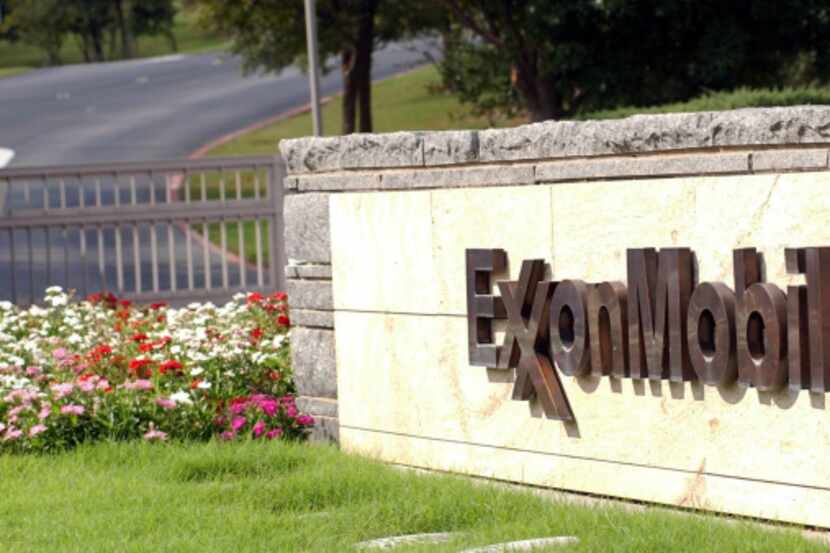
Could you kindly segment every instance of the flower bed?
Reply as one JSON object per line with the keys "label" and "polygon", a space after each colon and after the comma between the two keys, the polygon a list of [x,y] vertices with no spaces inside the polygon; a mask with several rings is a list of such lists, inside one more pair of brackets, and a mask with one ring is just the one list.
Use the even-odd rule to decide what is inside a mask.
{"label": "flower bed", "polygon": [[19,308],[0,301],[0,451],[46,451],[67,448],[86,441],[140,439],[157,442],[172,439],[206,440],[215,435],[227,440],[243,437],[258,439],[301,439],[314,419],[297,411],[289,363],[288,320],[284,293],[264,297],[258,294],[241,295],[223,307],[195,303],[184,309],[172,309],[161,303],[141,308],[109,295],[96,294],[78,303],[57,287],[47,289],[46,307]]}

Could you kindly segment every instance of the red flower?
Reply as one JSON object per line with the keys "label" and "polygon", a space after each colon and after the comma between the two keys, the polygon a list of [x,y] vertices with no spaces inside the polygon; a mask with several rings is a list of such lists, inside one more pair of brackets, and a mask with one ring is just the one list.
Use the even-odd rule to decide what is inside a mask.
{"label": "red flower", "polygon": [[165,302],[160,302],[156,303],[152,303],[150,307],[152,311],[156,311],[168,306],[169,305]]}
{"label": "red flower", "polygon": [[254,342],[258,342],[261,338],[263,335],[263,330],[260,328],[256,328],[250,332],[250,336],[252,341]]}
{"label": "red flower", "polygon": [[120,302],[121,306],[125,308],[129,308],[132,304],[129,300],[121,300]]}
{"label": "red flower", "polygon": [[128,366],[130,372],[137,376],[143,368],[143,374],[147,375],[148,371],[152,375],[152,370],[148,366],[154,362],[150,359],[144,358],[137,358],[131,360]]}
{"label": "red flower", "polygon": [[278,325],[283,326],[288,326],[290,325],[290,321],[288,316],[284,315],[280,315],[277,319],[277,321]]}
{"label": "red flower", "polygon": [[273,381],[279,380],[281,377],[281,373],[278,371],[271,371],[269,374],[270,379]]}
{"label": "red flower", "polygon": [[276,293],[272,294],[271,298],[276,301],[286,301],[288,295],[284,292],[274,292]]}
{"label": "red flower", "polygon": [[137,342],[143,342],[143,341],[148,339],[148,338],[147,334],[143,333],[134,334],[131,338],[132,341]]}
{"label": "red flower", "polygon": [[161,364],[158,369],[160,374],[165,374],[169,371],[180,371],[184,366],[178,361],[174,360],[170,360]]}
{"label": "red flower", "polygon": [[258,303],[262,302],[264,298],[261,294],[257,292],[254,292],[248,295],[247,302],[248,304],[257,303]]}
{"label": "red flower", "polygon": [[102,297],[101,293],[95,293],[87,296],[86,301],[90,302],[91,303],[96,303],[100,301],[101,301]]}
{"label": "red flower", "polygon": [[153,350],[153,344],[151,343],[143,343],[139,345],[139,351],[143,353],[147,353]]}
{"label": "red flower", "polygon": [[196,389],[202,381],[201,379],[196,379],[192,381],[190,387],[192,389]]}
{"label": "red flower", "polygon": [[165,315],[159,315],[157,318],[157,322],[161,323],[165,322],[166,318]]}

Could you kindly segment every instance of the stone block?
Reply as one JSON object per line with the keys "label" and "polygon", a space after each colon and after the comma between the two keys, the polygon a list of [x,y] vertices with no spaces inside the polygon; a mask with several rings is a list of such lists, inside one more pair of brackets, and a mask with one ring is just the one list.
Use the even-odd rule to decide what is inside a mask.
{"label": "stone block", "polygon": [[325,264],[300,264],[298,265],[287,265],[285,268],[285,272],[286,278],[293,279],[331,279],[331,265]]}
{"label": "stone block", "polygon": [[483,187],[487,186],[525,185],[534,183],[534,165],[526,164],[524,165],[501,165],[478,167],[473,166],[461,168],[431,169],[388,172],[383,175],[383,190],[431,188]]}
{"label": "stone block", "polygon": [[620,120],[544,122],[506,129],[492,129],[479,132],[479,160],[485,162],[531,159],[541,159],[646,153],[650,152],[761,145],[812,144],[830,143],[830,106],[796,106],[775,108],[753,108],[716,112],[637,115]]}
{"label": "stone block", "polygon": [[284,202],[284,216],[286,256],[289,260],[297,260],[310,262],[327,263],[331,262],[329,223],[329,195],[320,193],[309,193],[288,195]]}
{"label": "stone block", "polygon": [[385,310],[404,312],[415,312],[425,309],[436,310],[438,306],[434,278],[425,276],[433,274],[432,261],[432,241],[430,191],[411,191],[404,193],[377,192],[333,195],[331,199],[332,249],[332,268],[335,304],[338,309]]}
{"label": "stone block", "polygon": [[295,309],[305,309],[328,310],[333,309],[332,289],[332,285],[331,281],[325,280],[303,280],[289,279],[287,282],[288,304],[292,311]]}
{"label": "stone block", "polygon": [[478,139],[476,131],[446,131],[444,132],[432,132],[424,134],[424,162],[426,166],[460,164],[468,163],[476,161],[478,157]]}
{"label": "stone block", "polygon": [[314,442],[339,443],[339,423],[337,418],[323,417],[315,417],[315,423],[310,432],[310,440]]}
{"label": "stone block", "polygon": [[607,178],[618,178],[720,174],[745,173],[749,172],[749,155],[745,153],[712,153],[710,154],[673,155],[663,155],[644,157],[592,158],[577,160],[565,160],[547,163],[541,163],[536,166],[536,182],[550,182]]}
{"label": "stone block", "polygon": [[328,330],[294,327],[291,331],[291,352],[293,373],[298,395],[311,397],[337,399],[337,372],[335,358],[335,343],[333,331]]}
{"label": "stone block", "polygon": [[378,173],[341,172],[336,174],[301,176],[297,178],[299,192],[320,191],[344,191],[367,190],[379,189],[381,185],[381,179]]}
{"label": "stone block", "polygon": [[811,170],[824,169],[828,167],[828,151],[825,149],[801,149],[797,150],[770,150],[753,152],[752,157],[752,167],[753,171],[797,170]]}
{"label": "stone block", "polygon": [[291,309],[290,314],[292,325],[296,326],[322,328],[333,328],[334,324],[333,311],[325,311],[302,309]]}
{"label": "stone block", "polygon": [[[603,495],[611,495],[686,507],[712,509],[768,518],[830,525],[830,494],[824,484],[830,476],[830,468],[824,462],[830,440],[827,412],[807,392],[767,394],[735,387],[721,389],[689,383],[678,385],[664,381],[654,385],[623,379],[615,384],[607,378],[559,376],[578,422],[571,426],[541,416],[537,403],[512,400],[512,378],[495,377],[485,368],[468,366],[467,357],[467,321],[462,317],[363,313],[336,313],[339,408],[343,449],[364,452],[374,451],[385,461]],[[594,282],[593,273],[584,278]]]}
{"label": "stone block", "polygon": [[296,401],[298,409],[302,412],[316,416],[320,416],[332,418],[337,418],[338,414],[338,403],[336,399],[322,398],[303,396],[299,396]]}
{"label": "stone block", "polygon": [[296,139],[282,140],[279,146],[289,174],[298,174],[349,169],[395,167],[415,167],[424,165],[423,133],[405,132],[382,134],[355,134],[338,137],[309,137]]}
{"label": "stone block", "polygon": [[[431,211],[433,246],[432,251],[435,287],[438,300],[438,313],[462,315],[466,313],[466,264],[465,252],[467,248],[502,248],[508,252],[509,260],[508,274],[498,276],[499,279],[518,279],[522,259],[538,258],[549,259],[553,248],[553,226],[550,222],[551,214],[551,195],[549,186],[477,188],[432,191]],[[424,275],[417,275],[418,280],[424,281]]]}

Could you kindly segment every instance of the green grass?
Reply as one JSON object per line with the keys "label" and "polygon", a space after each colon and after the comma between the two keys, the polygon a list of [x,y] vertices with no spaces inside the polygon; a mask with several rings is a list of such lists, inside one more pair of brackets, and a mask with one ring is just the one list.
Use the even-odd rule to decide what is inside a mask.
{"label": "green grass", "polygon": [[696,516],[656,509],[637,513],[610,507],[591,507],[552,502],[525,491],[513,491],[452,476],[418,475],[345,454],[331,447],[265,443],[169,445],[155,446],[139,443],[93,445],[57,456],[0,456],[0,474],[3,480],[0,508],[0,549],[6,552],[99,551],[136,552],[195,551],[338,552],[362,540],[409,533],[455,531],[463,535],[449,544],[401,547],[395,551],[450,552],[495,542],[558,535],[575,535],[581,540],[577,546],[555,547],[549,551],[647,552],[754,551],[806,552],[826,550],[802,538],[796,530],[769,530],[748,522],[729,522],[710,516]]}
{"label": "green grass", "polygon": [[[375,83],[373,87],[374,132],[390,132],[404,130],[444,130],[462,128],[479,129],[491,126],[485,118],[474,116],[450,94],[434,91],[440,83],[440,76],[434,66],[423,66],[399,76]],[[251,132],[211,150],[209,156],[250,155],[275,155],[278,140],[312,135],[311,114],[304,113]],[[324,106],[322,111],[324,134],[329,135],[341,134],[342,98],[338,96]],[[501,120],[496,123],[501,127],[520,123],[516,121]]]}
{"label": "green grass", "polygon": [[600,111],[588,114],[580,119],[603,119],[622,118],[637,114],[712,111],[728,110],[749,107],[767,107],[801,105],[830,105],[830,87],[806,87],[804,88],[764,89],[755,89],[741,88],[733,91],[710,93],[688,101],[649,107],[625,107],[612,110]]}
{"label": "green grass", "polygon": [[[178,53],[193,53],[221,48],[228,41],[205,29],[198,22],[193,13],[180,8],[175,20],[174,32],[178,45]],[[15,75],[31,69],[44,66],[46,57],[42,49],[20,42],[0,41],[0,77]],[[136,57],[150,57],[174,53],[167,38],[159,35],[138,37]],[[61,57],[64,64],[80,63],[84,61],[77,37],[68,36],[61,51]]]}

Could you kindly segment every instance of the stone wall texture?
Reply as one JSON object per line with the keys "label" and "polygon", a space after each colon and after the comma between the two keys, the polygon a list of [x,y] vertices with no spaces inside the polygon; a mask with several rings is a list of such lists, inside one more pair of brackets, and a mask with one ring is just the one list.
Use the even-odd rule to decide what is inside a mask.
{"label": "stone wall texture", "polygon": [[619,121],[551,122],[498,130],[408,133],[286,140],[279,147],[288,165],[286,219],[293,358],[301,405],[318,418],[317,439],[339,439],[342,447],[397,463],[564,489],[826,527],[830,527],[830,470],[822,460],[830,454],[830,421],[823,394],[781,392],[774,395],[736,386],[722,389],[697,385],[566,377],[559,373],[578,420],[574,426],[543,418],[536,403],[511,401],[512,372],[471,367],[466,359],[465,248],[505,248],[510,258],[507,277],[516,278],[522,259],[545,258],[555,279],[624,280],[626,248],[688,246],[697,253],[698,280],[731,281],[733,248],[755,246],[764,254],[767,281],[782,285],[804,283],[784,271],[783,247],[830,244],[830,165],[830,107],[799,107],[630,117]]}

